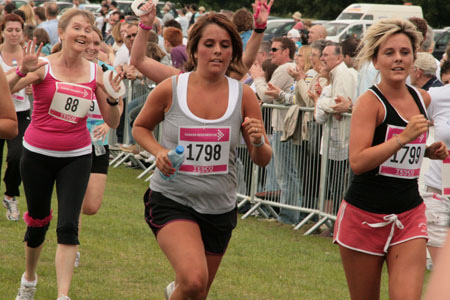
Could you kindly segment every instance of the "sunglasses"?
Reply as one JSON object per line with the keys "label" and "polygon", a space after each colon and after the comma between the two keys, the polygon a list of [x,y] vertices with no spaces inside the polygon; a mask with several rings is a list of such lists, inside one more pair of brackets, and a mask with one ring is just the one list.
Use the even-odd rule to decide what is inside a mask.
{"label": "sunglasses", "polygon": [[276,52],[282,48],[271,48],[271,52]]}
{"label": "sunglasses", "polygon": [[137,34],[138,33],[133,33],[135,34],[127,35],[126,37],[127,39],[131,39],[132,37],[135,38]]}

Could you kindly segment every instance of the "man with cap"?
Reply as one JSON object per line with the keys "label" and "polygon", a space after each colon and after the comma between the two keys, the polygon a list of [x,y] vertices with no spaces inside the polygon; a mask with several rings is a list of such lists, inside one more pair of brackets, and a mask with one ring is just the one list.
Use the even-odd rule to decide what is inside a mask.
{"label": "man with cap", "polygon": [[296,24],[295,24],[293,28],[299,30],[305,29],[304,28],[304,26],[301,20],[302,14],[298,11],[296,11],[292,16]]}
{"label": "man with cap", "polygon": [[441,81],[435,76],[437,66],[434,57],[430,53],[422,52],[418,52],[416,55],[416,59],[414,63],[414,67],[411,69],[410,74],[411,84],[417,88],[421,88],[428,91],[432,87],[437,87],[443,85]]}

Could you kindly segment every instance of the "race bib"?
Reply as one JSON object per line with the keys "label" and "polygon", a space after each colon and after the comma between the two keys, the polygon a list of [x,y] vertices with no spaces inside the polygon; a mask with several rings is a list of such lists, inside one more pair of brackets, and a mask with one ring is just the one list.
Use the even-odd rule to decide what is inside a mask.
{"label": "race bib", "polygon": [[65,121],[76,124],[86,116],[90,108],[93,97],[93,93],[91,88],[81,85],[63,82],[56,82],[56,88],[49,111],[50,115]]}
{"label": "race bib", "polygon": [[181,127],[179,130],[179,140],[178,144],[184,146],[185,150],[185,159],[179,170],[180,172],[189,174],[198,175],[227,174],[228,172],[228,168],[230,145],[230,141],[231,127],[225,127],[210,128],[200,127]]}
{"label": "race bib", "polygon": [[[442,178],[441,176],[442,182],[442,195],[447,197],[450,196],[450,157],[447,157],[447,158],[443,160],[442,169]],[[450,155],[450,150],[449,153]]]}
{"label": "race bib", "polygon": [[[413,141],[407,144],[398,151],[386,161],[379,166],[379,174],[381,175],[399,178],[409,179],[418,178],[420,173],[420,169],[425,152],[427,136],[427,131],[418,137]],[[403,132],[404,127],[401,127],[392,125],[388,125],[386,137],[386,141]]]}
{"label": "race bib", "polygon": [[97,100],[95,99],[93,99],[90,105],[90,106],[88,114],[88,118],[98,120],[103,120],[98,104]]}

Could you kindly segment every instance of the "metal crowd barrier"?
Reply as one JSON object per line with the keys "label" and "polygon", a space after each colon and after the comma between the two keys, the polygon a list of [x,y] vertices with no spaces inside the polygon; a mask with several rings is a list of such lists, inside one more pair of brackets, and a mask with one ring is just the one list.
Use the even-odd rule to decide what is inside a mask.
{"label": "metal crowd barrier", "polygon": [[300,121],[306,134],[297,133],[295,141],[291,140],[283,142],[276,141],[280,136],[280,132],[273,132],[271,125],[271,114],[274,109],[287,110],[287,106],[264,104],[262,110],[267,132],[270,138],[274,156],[268,166],[261,168],[253,164],[246,153],[245,144],[238,148],[239,184],[238,189],[239,209],[250,203],[252,207],[241,217],[244,219],[251,215],[258,214],[266,218],[273,217],[285,223],[292,223],[297,230],[310,221],[316,222],[304,235],[310,234],[315,231],[323,224],[331,227],[344,194],[350,182],[350,171],[348,159],[348,141],[351,115],[345,113],[341,120],[337,120],[331,115],[324,125],[316,123],[313,118],[313,108],[300,108]]}

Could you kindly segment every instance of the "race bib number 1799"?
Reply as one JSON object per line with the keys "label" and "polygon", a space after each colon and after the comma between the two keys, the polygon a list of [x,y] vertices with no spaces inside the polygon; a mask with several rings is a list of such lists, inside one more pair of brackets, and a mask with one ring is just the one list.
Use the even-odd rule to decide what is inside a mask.
{"label": "race bib number 1799", "polygon": [[[418,178],[420,173],[420,169],[425,152],[427,136],[427,131],[418,137],[413,141],[407,144],[395,153],[386,161],[379,166],[379,174],[382,175],[392,177],[409,179]],[[386,141],[401,133],[405,129],[402,127],[392,125],[388,125],[386,137]]]}

